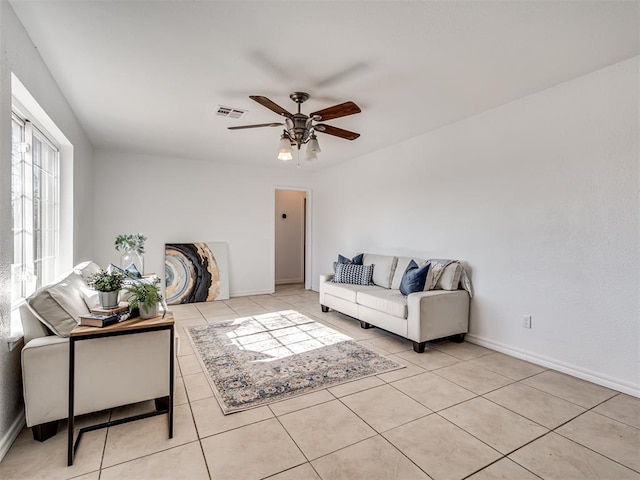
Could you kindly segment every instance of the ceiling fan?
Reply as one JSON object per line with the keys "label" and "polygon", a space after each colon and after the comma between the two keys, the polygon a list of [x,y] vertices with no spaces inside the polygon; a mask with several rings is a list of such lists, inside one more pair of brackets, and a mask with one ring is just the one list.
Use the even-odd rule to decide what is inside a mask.
{"label": "ceiling fan", "polygon": [[298,111],[294,115],[264,96],[250,96],[251,99],[281,116],[285,117],[284,123],[278,122],[230,127],[227,128],[232,130],[252,128],[285,126],[280,141],[279,160],[291,160],[293,156],[291,147],[296,146],[299,151],[303,144],[307,144],[306,156],[307,160],[313,160],[321,150],[319,146],[315,132],[319,132],[350,140],[356,140],[360,134],[322,123],[316,123],[359,113],[361,109],[353,102],[349,101],[313,112],[308,115],[301,113],[301,104],[310,98],[310,94],[303,92],[294,92],[289,96],[298,106]]}

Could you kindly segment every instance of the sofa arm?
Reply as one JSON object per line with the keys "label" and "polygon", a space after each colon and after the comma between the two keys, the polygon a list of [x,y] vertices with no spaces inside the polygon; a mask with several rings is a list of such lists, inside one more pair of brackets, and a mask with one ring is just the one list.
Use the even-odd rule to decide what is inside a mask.
{"label": "sofa arm", "polygon": [[[169,354],[169,330],[162,330],[135,334],[83,340],[75,343],[76,358],[75,371],[75,413],[79,415],[165,396],[169,393],[169,368],[171,360]],[[66,418],[68,413],[69,375],[69,339],[56,336],[47,336],[31,340],[23,349],[21,353],[26,422],[28,427]]]}
{"label": "sofa arm", "polygon": [[422,342],[468,332],[469,310],[469,294],[463,290],[448,291],[444,290],[431,290],[429,291],[413,293],[408,296],[408,338],[416,342]]}
{"label": "sofa arm", "polygon": [[321,274],[320,276],[319,291],[319,302],[321,305],[325,305],[325,284],[333,279],[334,275],[335,274]]}

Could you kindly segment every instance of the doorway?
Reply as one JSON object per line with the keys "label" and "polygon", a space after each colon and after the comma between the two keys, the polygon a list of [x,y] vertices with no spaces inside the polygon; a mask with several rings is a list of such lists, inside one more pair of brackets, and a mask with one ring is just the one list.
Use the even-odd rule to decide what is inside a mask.
{"label": "doorway", "polygon": [[275,188],[275,213],[274,217],[275,227],[275,242],[274,281],[275,285],[304,283],[306,289],[310,289],[309,245],[310,241],[309,228],[310,192],[302,189],[295,189]]}

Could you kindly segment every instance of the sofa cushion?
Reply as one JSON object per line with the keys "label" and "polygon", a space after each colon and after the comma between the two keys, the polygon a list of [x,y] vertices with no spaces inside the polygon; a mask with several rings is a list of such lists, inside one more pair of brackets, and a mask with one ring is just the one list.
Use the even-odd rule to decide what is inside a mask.
{"label": "sofa cushion", "polygon": [[430,265],[428,263],[420,267],[416,262],[412,260],[407,267],[404,273],[399,290],[405,296],[416,292],[423,291]]}
{"label": "sofa cushion", "polygon": [[86,285],[81,274],[74,270],[67,276],[56,283],[48,285],[39,289],[26,299],[27,304],[36,317],[54,333],[62,337],[68,337],[70,332],[78,323],[78,316],[89,313],[89,309],[85,303],[82,294],[82,290]]}
{"label": "sofa cushion", "polygon": [[382,287],[388,289],[391,287],[392,279],[394,275],[397,263],[397,257],[393,256],[370,254],[364,254],[363,263],[365,265],[375,265],[372,280],[374,284]]}
{"label": "sofa cushion", "polygon": [[380,287],[372,285],[339,284],[330,282],[326,282],[323,287],[325,294],[346,300],[351,302],[356,303],[356,296],[359,291],[368,291],[380,289]]}
{"label": "sofa cushion", "polygon": [[407,267],[412,260],[420,267],[424,265],[426,261],[423,259],[414,258],[410,257],[397,257],[397,263],[394,275],[392,281],[391,285],[391,289],[399,289],[402,278]]}
{"label": "sofa cushion", "polygon": [[356,296],[358,304],[364,306],[401,318],[406,319],[408,314],[407,303],[407,297],[402,295],[398,290],[384,289],[377,289],[369,291],[359,291]]}
{"label": "sofa cushion", "polygon": [[338,263],[336,266],[336,271],[333,280],[335,283],[339,283],[363,285],[369,285],[371,282],[372,276],[374,269],[373,265],[368,265],[344,264]]}

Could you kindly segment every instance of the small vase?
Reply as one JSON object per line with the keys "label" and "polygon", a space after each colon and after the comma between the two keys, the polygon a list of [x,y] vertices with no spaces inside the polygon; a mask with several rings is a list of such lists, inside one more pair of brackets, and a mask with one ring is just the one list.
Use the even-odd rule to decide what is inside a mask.
{"label": "small vase", "polygon": [[153,307],[149,308],[142,305],[139,305],[140,318],[143,319],[148,319],[153,318],[158,316],[159,314],[158,304],[156,303]]}
{"label": "small vase", "polygon": [[140,273],[141,274],[145,273],[144,272],[143,260],[142,256],[133,250],[125,250],[120,259],[120,268],[125,269],[133,263]]}
{"label": "small vase", "polygon": [[119,289],[118,291],[106,292],[98,292],[99,296],[99,300],[100,304],[103,309],[114,308],[118,307],[118,301]]}

